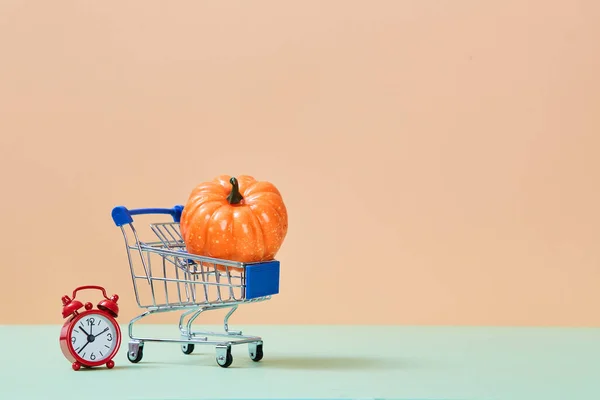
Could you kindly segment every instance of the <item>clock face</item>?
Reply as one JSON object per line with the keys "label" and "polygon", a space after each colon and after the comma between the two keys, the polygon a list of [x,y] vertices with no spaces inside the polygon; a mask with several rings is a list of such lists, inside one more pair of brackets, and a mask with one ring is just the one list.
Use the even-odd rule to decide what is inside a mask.
{"label": "clock face", "polygon": [[118,344],[117,335],[117,331],[111,321],[103,315],[90,313],[85,315],[77,320],[71,331],[71,336],[66,340],[69,340],[74,351],[81,359],[93,363],[99,362],[109,357],[113,352]]}

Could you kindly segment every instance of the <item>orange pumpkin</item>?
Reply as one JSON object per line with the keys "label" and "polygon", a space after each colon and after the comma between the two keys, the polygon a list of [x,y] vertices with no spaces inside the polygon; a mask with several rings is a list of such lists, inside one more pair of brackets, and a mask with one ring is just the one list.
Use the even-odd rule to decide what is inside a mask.
{"label": "orange pumpkin", "polygon": [[[180,228],[188,252],[192,254],[242,262],[272,261],[280,248],[286,236],[288,227],[287,211],[280,192],[271,182],[259,181],[250,176],[244,175],[235,178],[224,174],[210,181],[199,184],[192,191],[181,215]],[[224,270],[224,266],[218,266],[218,270]]]}

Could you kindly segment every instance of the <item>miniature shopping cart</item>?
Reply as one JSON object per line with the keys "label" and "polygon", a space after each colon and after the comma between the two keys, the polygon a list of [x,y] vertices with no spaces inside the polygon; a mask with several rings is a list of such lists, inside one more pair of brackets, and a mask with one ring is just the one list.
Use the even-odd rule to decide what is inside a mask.
{"label": "miniature shopping cart", "polygon": [[[147,310],[129,322],[129,334],[128,359],[133,363],[141,362],[145,342],[179,343],[184,354],[191,354],[198,344],[215,346],[217,364],[225,368],[230,366],[233,361],[231,350],[232,345],[248,344],[250,358],[254,361],[260,361],[263,356],[263,342],[261,337],[243,335],[241,331],[229,330],[228,321],[240,304],[262,302],[279,292],[279,260],[256,263],[245,263],[199,256],[188,253],[180,231],[179,221],[184,207],[179,205],[171,208],[128,209],[122,206],[115,207],[112,211],[113,222],[122,230],[126,248],[136,300],[139,307]],[[155,338],[133,336],[133,325],[141,319],[151,315],[166,312],[180,312],[178,338]],[[192,324],[203,311],[230,308],[224,319],[224,332],[205,332],[192,330]],[[170,215],[174,221],[150,223],[148,233],[153,241],[141,241],[140,232],[134,227],[132,215],[163,214]]]}

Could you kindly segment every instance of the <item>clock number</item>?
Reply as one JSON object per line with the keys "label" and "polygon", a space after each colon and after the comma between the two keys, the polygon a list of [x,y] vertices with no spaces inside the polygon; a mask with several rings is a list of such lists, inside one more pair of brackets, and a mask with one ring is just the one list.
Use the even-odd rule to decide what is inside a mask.
{"label": "clock number", "polygon": [[112,334],[110,333],[108,333],[107,336],[108,341],[112,341]]}
{"label": "clock number", "polygon": [[95,322],[95,319],[92,317],[86,319],[87,324],[91,326],[94,326]]}
{"label": "clock number", "polygon": [[93,352],[90,356],[90,358],[93,362],[96,358],[96,357],[94,353]]}
{"label": "clock number", "polygon": [[71,339],[72,344],[74,344],[76,340],[76,337],[74,336],[72,336]]}

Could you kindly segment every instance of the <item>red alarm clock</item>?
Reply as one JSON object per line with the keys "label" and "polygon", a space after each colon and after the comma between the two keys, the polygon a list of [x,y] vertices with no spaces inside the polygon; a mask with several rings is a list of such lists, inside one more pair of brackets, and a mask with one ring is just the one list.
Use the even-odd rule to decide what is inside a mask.
{"label": "red alarm clock", "polygon": [[[72,368],[76,371],[83,367],[90,368],[105,364],[108,369],[115,367],[113,359],[118,352],[121,342],[121,331],[116,319],[119,309],[117,304],[118,298],[116,294],[108,299],[105,289],[99,286],[80,286],[72,292],[72,299],[66,295],[62,297],[63,309],[62,314],[63,318],[69,318],[63,325],[60,335],[60,346],[63,354],[72,364]],[[84,306],[80,301],[75,299],[77,291],[87,289],[96,289],[101,291],[105,299],[98,303],[97,309],[93,309],[92,303],[88,302]],[[82,308],[86,309],[82,312],[78,312]]]}

